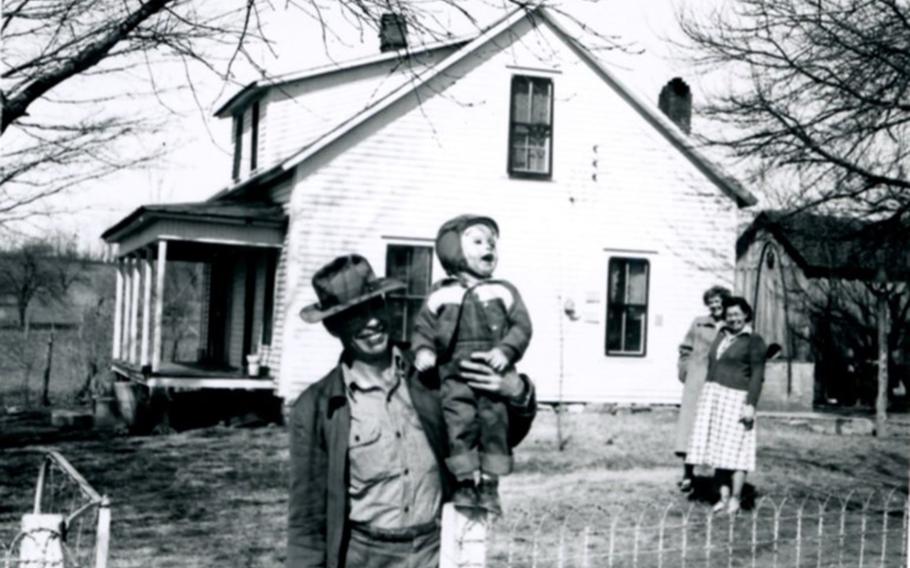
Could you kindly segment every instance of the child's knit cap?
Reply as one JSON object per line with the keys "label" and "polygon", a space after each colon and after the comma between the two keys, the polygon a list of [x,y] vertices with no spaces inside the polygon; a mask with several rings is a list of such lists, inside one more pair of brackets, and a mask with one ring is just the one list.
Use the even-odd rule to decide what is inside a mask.
{"label": "child's knit cap", "polygon": [[468,227],[478,224],[487,225],[498,237],[499,229],[495,221],[491,217],[468,214],[463,214],[447,221],[440,227],[435,241],[436,252],[442,266],[450,276],[467,269],[467,264],[461,246],[461,235]]}

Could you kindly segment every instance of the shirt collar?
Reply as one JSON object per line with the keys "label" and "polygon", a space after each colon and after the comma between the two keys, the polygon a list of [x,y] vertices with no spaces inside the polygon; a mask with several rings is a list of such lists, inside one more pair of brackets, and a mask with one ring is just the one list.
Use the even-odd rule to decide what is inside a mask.
{"label": "shirt collar", "polygon": [[753,331],[751,324],[745,324],[741,330],[737,333],[731,333],[730,329],[725,326],[724,327],[725,332],[729,335],[733,337],[743,335],[752,335]]}
{"label": "shirt collar", "polygon": [[378,371],[376,367],[357,361],[349,363],[343,360],[340,365],[344,384],[349,397],[359,391],[381,390],[387,392],[390,397],[401,383],[407,369],[407,361],[402,352],[397,346],[393,346],[392,350],[391,365],[382,371]]}

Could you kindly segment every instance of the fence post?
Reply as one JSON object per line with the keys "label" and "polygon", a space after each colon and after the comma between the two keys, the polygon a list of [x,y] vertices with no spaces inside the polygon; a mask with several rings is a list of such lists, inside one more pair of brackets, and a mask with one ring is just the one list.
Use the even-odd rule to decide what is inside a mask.
{"label": "fence post", "polygon": [[96,542],[95,568],[106,568],[108,559],[110,538],[110,502],[108,496],[102,496],[98,512],[98,518]]}
{"label": "fence post", "polygon": [[584,528],[583,539],[582,564],[582,568],[590,568],[589,565],[588,548],[589,550],[589,536],[590,528],[587,524]]}
{"label": "fence post", "polygon": [[711,537],[713,522],[713,516],[709,513],[706,519],[706,530],[705,553],[705,566],[710,568],[711,562],[710,563],[711,555]]}
{"label": "fence post", "polygon": [[785,497],[779,506],[775,506],[774,514],[773,533],[773,539],[772,564],[774,568],[778,567],[779,553],[779,541],[780,519],[781,511],[787,500]]}
{"label": "fence post", "polygon": [[818,542],[817,559],[817,568],[821,568],[822,564],[823,550],[823,542],[824,534],[823,530],[824,524],[824,515],[827,508],[828,498],[823,503],[819,504]]}
{"label": "fence post", "polygon": [[805,504],[805,499],[799,506],[797,510],[797,521],[795,549],[795,567],[800,565],[802,549],[802,528],[803,516]]}

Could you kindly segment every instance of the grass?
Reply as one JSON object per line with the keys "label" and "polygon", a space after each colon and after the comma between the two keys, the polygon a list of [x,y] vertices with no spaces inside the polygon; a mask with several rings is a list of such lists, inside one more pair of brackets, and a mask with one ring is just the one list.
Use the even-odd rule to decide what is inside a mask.
{"label": "grass", "polygon": [[[284,559],[288,464],[287,434],[281,426],[252,429],[213,428],[155,437],[115,437],[63,441],[56,445],[96,489],[111,496],[113,517],[111,567],[229,566],[236,567],[280,567]],[[674,487],[681,468],[670,451],[675,415],[670,409],[639,413],[586,413],[566,415],[569,442],[564,452],[556,452],[555,415],[542,411],[529,438],[516,452],[516,472],[503,482],[502,493],[506,513],[496,532],[526,539],[539,529],[555,535],[559,526],[590,519],[595,527],[609,515],[622,514],[631,519],[635,514],[691,505]],[[749,478],[758,496],[803,498],[815,496],[842,495],[855,488],[895,488],[906,498],[908,464],[906,431],[885,439],[827,435],[766,420],[759,427],[759,470]],[[30,447],[0,449],[0,541],[8,543],[17,530],[20,515],[29,510],[39,457]],[[706,505],[693,503],[697,511]]]}

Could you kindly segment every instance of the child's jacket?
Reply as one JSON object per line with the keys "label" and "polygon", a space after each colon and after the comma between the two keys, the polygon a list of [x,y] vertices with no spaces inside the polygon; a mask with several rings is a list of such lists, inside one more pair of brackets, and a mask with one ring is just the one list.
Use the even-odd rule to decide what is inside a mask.
{"label": "child's jacket", "polygon": [[513,364],[520,359],[528,347],[532,333],[532,327],[528,311],[516,288],[507,281],[494,279],[483,281],[469,288],[457,278],[446,278],[435,284],[430,294],[417,316],[410,347],[415,351],[422,347],[431,349],[437,356],[439,364],[467,356],[470,352],[488,350],[496,346],[502,350]]}

